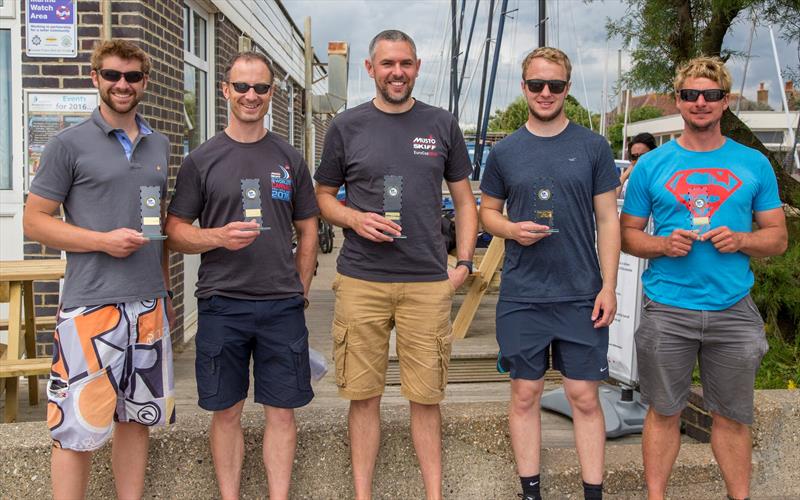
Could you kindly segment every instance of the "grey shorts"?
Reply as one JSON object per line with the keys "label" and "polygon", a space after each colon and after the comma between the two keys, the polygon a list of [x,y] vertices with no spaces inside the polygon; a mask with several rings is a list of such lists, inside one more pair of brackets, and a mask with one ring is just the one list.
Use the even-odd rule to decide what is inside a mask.
{"label": "grey shorts", "polygon": [[755,375],[768,348],[762,319],[752,298],[748,295],[728,309],[717,311],[688,310],[663,304],[646,298],[640,323],[635,336],[642,399],[661,415],[675,415],[686,407],[695,360],[699,361],[704,403],[706,410],[748,425],[753,422],[753,396]]}

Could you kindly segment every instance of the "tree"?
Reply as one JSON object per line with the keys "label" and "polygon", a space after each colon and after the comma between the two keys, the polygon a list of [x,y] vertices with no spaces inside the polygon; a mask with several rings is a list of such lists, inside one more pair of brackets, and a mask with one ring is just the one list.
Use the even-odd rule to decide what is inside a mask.
{"label": "tree", "polygon": [[[607,22],[608,37],[620,36],[627,49],[635,45],[631,52],[633,63],[631,70],[625,75],[625,83],[632,89],[672,92],[672,82],[676,67],[697,55],[718,56],[724,60],[740,54],[723,46],[724,38],[734,24],[745,19],[750,8],[759,13],[759,21],[780,27],[781,37],[791,42],[800,40],[800,3],[796,0],[626,0],[629,9],[622,19]],[[794,206],[800,206],[800,183],[782,168],[782,158],[767,150],[747,126],[728,109],[723,116],[721,124],[723,134],[743,144],[761,151],[769,158],[775,170],[782,200]]]}
{"label": "tree", "polygon": [[[507,132],[512,132],[518,129],[527,121],[528,115],[528,105],[524,97],[520,96],[510,103],[507,108],[501,110],[497,110],[491,118],[488,127],[490,131]],[[589,128],[589,114],[583,106],[572,96],[568,94],[564,105],[565,113],[569,120],[585,127]],[[599,116],[593,113],[591,117],[593,129],[597,129],[599,125]]]}

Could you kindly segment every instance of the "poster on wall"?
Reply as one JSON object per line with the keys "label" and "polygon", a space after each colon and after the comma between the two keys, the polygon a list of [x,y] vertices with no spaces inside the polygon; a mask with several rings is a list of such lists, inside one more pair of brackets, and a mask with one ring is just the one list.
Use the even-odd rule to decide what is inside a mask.
{"label": "poster on wall", "polygon": [[78,49],[77,34],[77,0],[26,0],[26,54],[30,57],[48,57],[73,58],[77,56]]}
{"label": "poster on wall", "polygon": [[25,154],[26,190],[38,168],[41,154],[47,142],[59,131],[87,119],[98,104],[98,93],[94,90],[81,90],[71,91],[60,89],[55,91],[31,90],[25,90]]}

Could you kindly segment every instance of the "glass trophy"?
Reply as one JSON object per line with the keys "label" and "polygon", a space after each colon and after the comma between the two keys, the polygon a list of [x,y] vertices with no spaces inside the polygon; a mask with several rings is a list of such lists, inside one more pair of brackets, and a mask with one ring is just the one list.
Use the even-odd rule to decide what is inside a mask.
{"label": "glass trophy", "polygon": [[557,228],[553,228],[554,219],[553,192],[553,183],[552,179],[541,179],[538,186],[534,188],[533,207],[533,214],[531,221],[537,224],[549,226],[549,229],[543,230],[532,230],[531,233],[556,233],[560,232]]}
{"label": "glass trophy", "polygon": [[[403,176],[384,175],[384,198],[383,209],[385,218],[402,226],[402,219],[401,215],[402,203],[402,192]],[[405,239],[406,235],[397,235],[384,232],[386,235],[396,239]]]}
{"label": "glass trophy", "polygon": [[241,179],[241,184],[243,211],[244,221],[250,221],[254,220],[261,226],[255,230],[262,231],[269,230],[271,227],[264,226],[261,205],[261,192],[259,179]]}
{"label": "glass trophy", "polygon": [[140,186],[141,231],[144,237],[149,240],[163,240],[168,237],[162,234],[161,221],[161,188],[158,186]]}

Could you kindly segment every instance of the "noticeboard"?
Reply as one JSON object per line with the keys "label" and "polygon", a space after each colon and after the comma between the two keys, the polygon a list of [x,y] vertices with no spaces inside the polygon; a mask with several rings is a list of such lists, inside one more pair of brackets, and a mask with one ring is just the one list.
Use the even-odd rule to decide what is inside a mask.
{"label": "noticeboard", "polygon": [[96,90],[36,90],[26,89],[24,98],[25,104],[25,189],[27,190],[31,180],[37,171],[41,155],[45,145],[55,134],[64,129],[87,119],[98,104],[98,95]]}
{"label": "noticeboard", "polygon": [[48,57],[73,58],[77,56],[78,52],[77,19],[77,0],[26,0],[25,20],[26,30],[26,56],[31,57]]}

